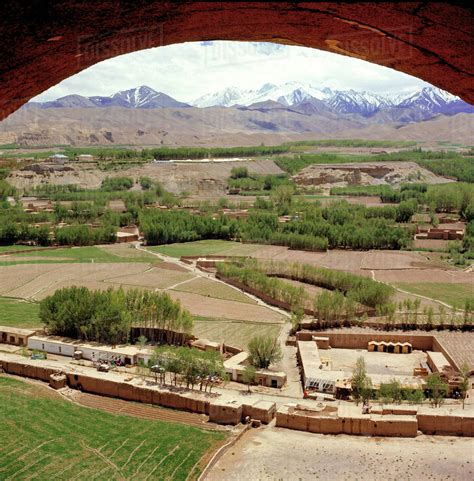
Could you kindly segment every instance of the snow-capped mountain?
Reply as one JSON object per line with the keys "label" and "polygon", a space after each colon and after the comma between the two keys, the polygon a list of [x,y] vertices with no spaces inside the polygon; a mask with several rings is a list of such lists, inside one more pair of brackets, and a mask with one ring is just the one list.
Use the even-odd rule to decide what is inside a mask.
{"label": "snow-capped mountain", "polygon": [[453,102],[459,100],[459,98],[440,89],[435,87],[426,87],[421,90],[413,93],[400,101],[398,106],[403,107],[410,107],[415,105],[420,109],[433,111],[431,110],[442,107],[445,105]]}
{"label": "snow-capped mountain", "polygon": [[360,114],[364,116],[369,116],[384,108],[388,108],[393,105],[390,100],[379,95],[368,93],[370,92],[357,92],[353,90],[347,91],[335,91],[332,97],[328,100],[328,104],[336,111],[340,113],[351,114]]}
{"label": "snow-capped mountain", "polygon": [[247,106],[268,101],[274,101],[286,106],[294,106],[315,99],[324,103],[331,111],[342,114],[355,114],[370,117],[381,111],[388,111],[394,108],[411,109],[428,117],[434,114],[451,114],[461,112],[473,112],[474,108],[457,97],[435,87],[426,87],[416,91],[407,93],[383,95],[352,90],[343,91],[327,88],[318,88],[311,85],[297,82],[289,82],[281,85],[265,84],[260,88],[255,90],[244,90],[234,87],[230,87],[220,91],[205,95],[190,103],[198,107],[225,106]]}
{"label": "snow-capped mountain", "polygon": [[400,102],[396,107],[415,109],[432,114],[441,114],[452,115],[461,112],[474,112],[474,107],[466,103],[459,98],[447,92],[435,87],[427,87],[407,97]]}
{"label": "snow-capped mountain", "polygon": [[139,86],[141,87],[133,88],[128,90],[120,91],[108,97],[102,97],[98,96],[90,97],[88,98],[98,106],[119,106],[131,108],[152,108],[175,107],[189,107],[189,105],[178,101],[164,93],[155,91],[155,90],[147,86]]}
{"label": "snow-capped mountain", "polygon": [[236,105],[244,106],[248,106],[253,104],[270,100],[275,101],[287,106],[296,104],[308,99],[313,98],[320,100],[328,98],[331,94],[331,89],[320,90],[310,85],[297,82],[290,82],[280,85],[267,83],[258,89],[254,90],[243,90],[236,87],[229,87],[223,90],[213,93],[207,94],[190,103],[195,106],[200,107],[223,106],[228,107]]}
{"label": "snow-capped mountain", "polygon": [[[256,89],[243,89],[231,87],[202,96],[190,103],[196,108],[214,107],[224,107],[251,108],[255,110],[265,110],[290,108],[306,115],[319,115],[364,118],[377,123],[395,122],[399,124],[421,121],[440,114],[451,115],[463,112],[474,113],[474,107],[455,96],[435,87],[427,87],[411,92],[382,95],[364,91],[346,90],[334,90],[328,87],[319,88],[312,85],[298,82],[289,82],[279,85],[267,83]],[[134,88],[118,92],[109,96],[96,96],[86,97],[78,95],[69,95],[53,101],[41,103],[32,102],[28,105],[43,108],[76,108],[121,107],[135,109],[178,108],[191,108],[189,104],[178,101],[166,94],[145,86]]]}
{"label": "snow-capped mountain", "polygon": [[63,107],[76,108],[107,107],[120,107],[146,109],[171,107],[178,108],[190,107],[190,105],[176,100],[164,93],[158,92],[151,88],[146,86],[134,88],[118,92],[109,96],[94,96],[88,97],[77,95],[69,95],[53,101],[41,103],[31,102],[31,104],[45,108],[65,108]]}

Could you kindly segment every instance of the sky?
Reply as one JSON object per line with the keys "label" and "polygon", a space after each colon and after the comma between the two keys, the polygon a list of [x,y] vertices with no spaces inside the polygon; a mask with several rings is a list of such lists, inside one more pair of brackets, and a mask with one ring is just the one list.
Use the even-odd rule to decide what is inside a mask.
{"label": "sky", "polygon": [[106,60],[84,70],[42,93],[33,100],[38,101],[48,101],[70,94],[107,96],[119,91],[145,85],[167,94],[180,101],[189,102],[205,94],[234,86],[244,89],[256,89],[267,83],[280,84],[291,81],[308,83],[318,88],[328,87],[332,89],[366,91],[379,94],[397,94],[409,92],[430,85],[418,78],[361,60],[314,49],[268,43],[215,41],[177,44],[140,51]]}

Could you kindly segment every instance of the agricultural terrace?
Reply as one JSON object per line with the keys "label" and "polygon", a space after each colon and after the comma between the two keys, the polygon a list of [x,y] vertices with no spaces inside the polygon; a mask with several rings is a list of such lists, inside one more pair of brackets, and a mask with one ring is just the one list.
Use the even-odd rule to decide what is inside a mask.
{"label": "agricultural terrace", "polygon": [[264,246],[223,240],[211,240],[206,240],[191,242],[175,243],[148,247],[147,249],[153,252],[157,252],[171,257],[194,256],[221,255],[232,256],[248,256],[253,254]]}
{"label": "agricultural terrace", "polygon": [[252,338],[263,335],[269,337],[277,337],[281,334],[283,326],[282,322],[262,322],[234,321],[223,318],[206,318],[197,316],[194,320],[194,325],[193,332],[198,338],[209,339],[215,342],[223,343],[243,349],[247,349],[248,344]]}
{"label": "agricultural terrace", "polygon": [[422,283],[398,283],[394,285],[399,288],[410,292],[416,294],[434,299],[437,299],[457,308],[464,308],[466,301],[473,300],[474,298],[474,285],[471,283],[447,283],[426,282]]}
{"label": "agricultural terrace", "polygon": [[[21,252],[25,249],[10,249],[10,247],[4,246],[5,252],[9,252],[14,251],[14,253],[0,256],[0,266],[4,266],[20,264],[61,263],[100,263],[149,262],[159,263],[160,259],[146,252],[136,250],[125,244],[113,244],[111,245],[52,249],[44,248],[37,251],[29,252]],[[13,247],[22,247],[20,246],[10,246]]]}
{"label": "agricultural terrace", "polygon": [[[258,304],[256,300],[221,282],[217,282],[187,270],[174,263],[163,262],[155,255],[123,245],[93,247],[81,247],[70,249],[56,249],[45,252],[49,257],[41,257],[42,252],[31,252],[28,263],[13,261],[0,266],[0,303],[5,307],[0,314],[1,324],[19,327],[40,327],[38,301],[52,295],[60,289],[75,286],[83,286],[93,290],[117,289],[122,288],[126,291],[140,289],[152,292],[157,290],[166,292],[195,318],[193,335],[245,348],[248,340],[256,334],[279,334],[285,317],[278,312]],[[80,263],[79,267],[63,260],[65,255],[70,256],[72,252]],[[228,243],[236,247],[248,247],[237,243]],[[111,262],[99,262],[105,255]],[[90,262],[90,254],[97,256],[92,258],[98,262]],[[145,262],[149,258],[154,264]]]}
{"label": "agricultural terrace", "polygon": [[28,479],[32,477],[46,478],[79,479],[171,479],[176,480],[197,479],[202,468],[201,461],[205,454],[215,449],[225,438],[225,433],[200,430],[190,426],[128,416],[111,414],[94,409],[78,406],[61,398],[56,394],[38,385],[0,376],[0,408],[2,415],[0,426],[0,437],[2,441],[0,463],[0,478],[5,479]]}

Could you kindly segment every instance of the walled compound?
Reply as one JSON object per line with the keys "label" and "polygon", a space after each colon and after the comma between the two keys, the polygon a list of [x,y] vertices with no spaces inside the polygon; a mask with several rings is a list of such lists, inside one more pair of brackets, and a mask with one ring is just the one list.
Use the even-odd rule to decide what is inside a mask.
{"label": "walled compound", "polygon": [[299,331],[296,337],[297,354],[303,388],[306,396],[318,393],[329,399],[349,397],[351,390],[351,377],[357,358],[363,357],[375,391],[379,389],[381,384],[388,383],[394,379],[398,381],[401,387],[407,389],[424,389],[426,377],[431,373],[438,373],[448,383],[450,394],[457,389],[459,381],[457,375],[459,368],[450,351],[432,335],[428,334],[412,335],[414,334],[370,332],[353,334],[333,331],[325,332]]}

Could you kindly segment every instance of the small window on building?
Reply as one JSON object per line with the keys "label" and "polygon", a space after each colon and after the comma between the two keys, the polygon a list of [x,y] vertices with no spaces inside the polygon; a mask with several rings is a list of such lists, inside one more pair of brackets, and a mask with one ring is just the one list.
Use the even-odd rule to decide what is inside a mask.
{"label": "small window on building", "polygon": [[61,353],[61,346],[59,346],[58,351],[59,349],[59,353]]}
{"label": "small window on building", "polygon": [[45,350],[45,347],[43,342],[42,346],[42,350]]}

